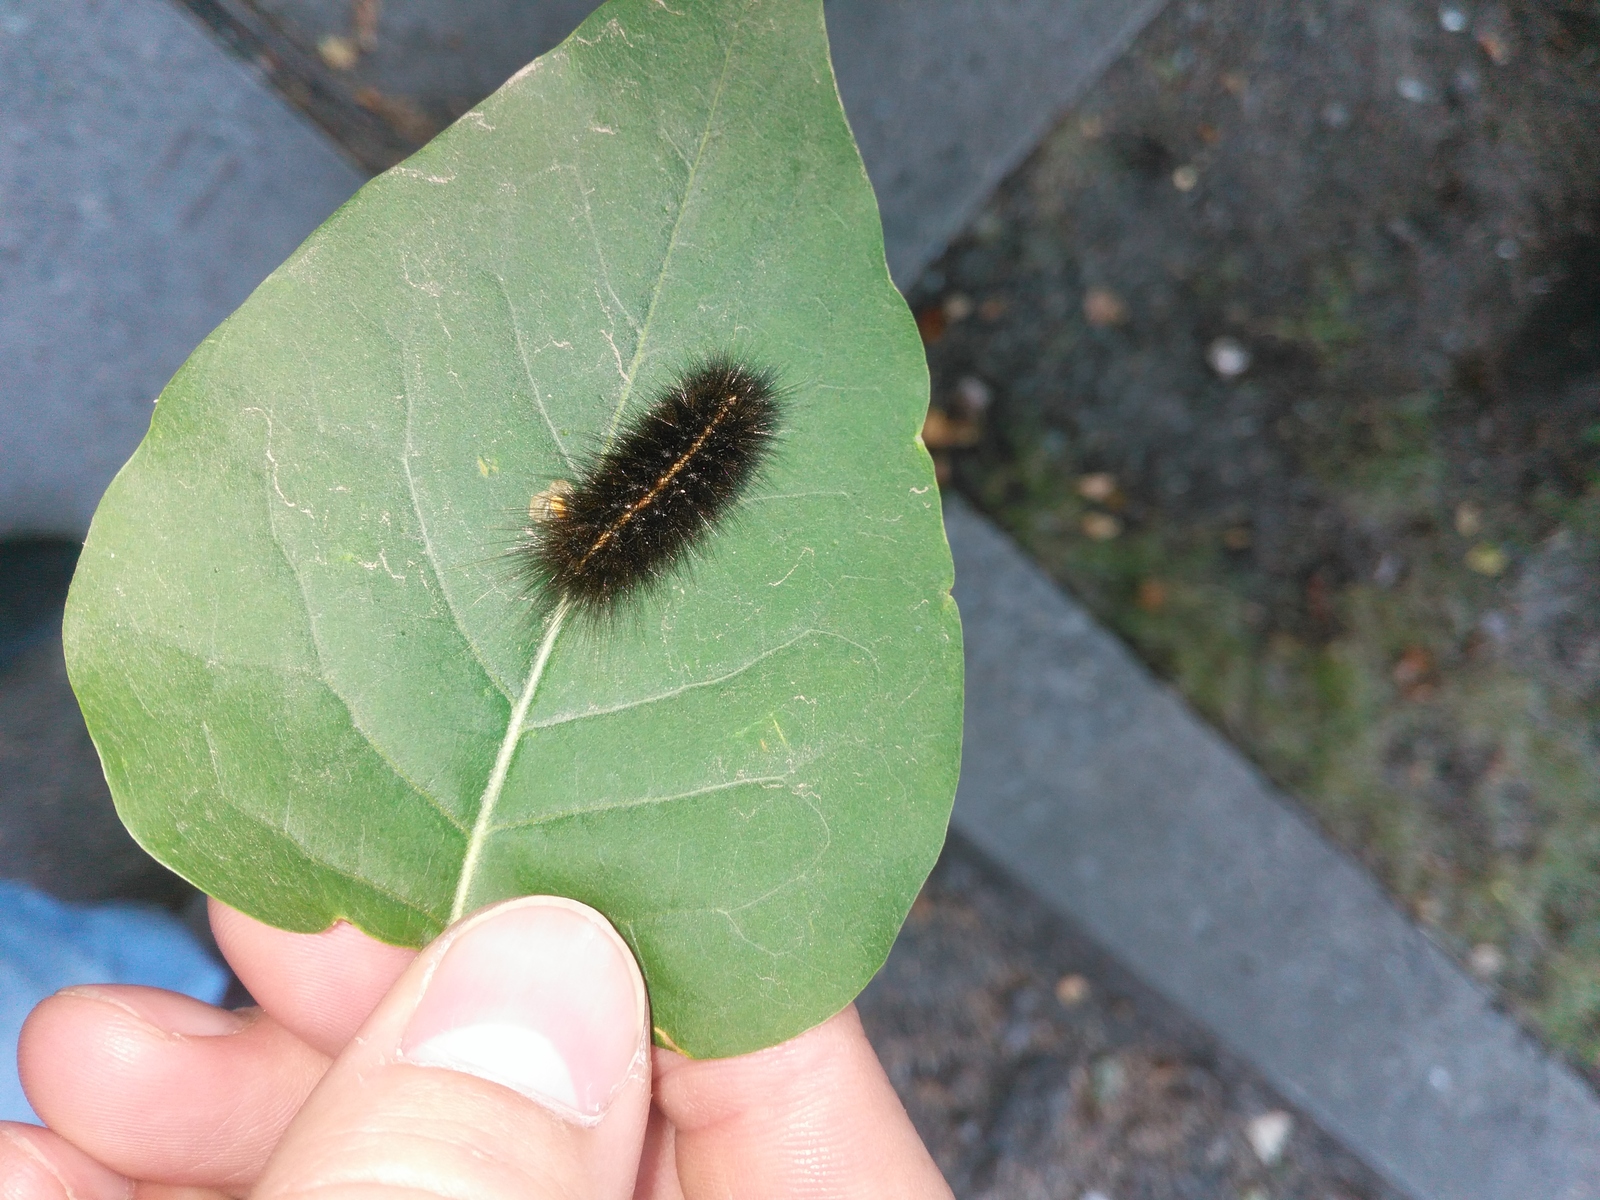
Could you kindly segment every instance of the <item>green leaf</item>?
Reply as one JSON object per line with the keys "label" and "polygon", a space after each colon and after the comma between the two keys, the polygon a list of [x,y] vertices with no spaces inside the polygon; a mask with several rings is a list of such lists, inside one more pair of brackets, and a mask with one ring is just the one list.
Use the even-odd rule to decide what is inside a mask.
{"label": "green leaf", "polygon": [[[123,818],[146,849],[207,892],[269,923],[309,932],[342,918],[387,941],[421,945],[460,913],[518,893],[561,893],[602,909],[640,955],[660,1036],[695,1056],[737,1054],[790,1037],[841,1009],[879,967],[943,839],[959,761],[962,649],[936,487],[918,432],[927,401],[927,372],[912,318],[887,277],[876,205],[837,98],[818,0],[615,0],[417,155],[364,187],[199,348],[161,395],[148,436],[101,503],[72,589],[65,630],[70,671]],[[544,632],[504,562],[532,498],[700,356],[720,350],[777,370],[791,392],[784,434],[769,469],[692,569],[603,628],[569,622],[545,643],[549,659],[530,687]]]}

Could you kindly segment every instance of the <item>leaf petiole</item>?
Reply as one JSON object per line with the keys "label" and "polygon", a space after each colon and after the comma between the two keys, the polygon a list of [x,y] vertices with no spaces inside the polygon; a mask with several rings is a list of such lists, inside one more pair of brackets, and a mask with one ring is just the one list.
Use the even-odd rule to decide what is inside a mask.
{"label": "leaf petiole", "polygon": [[519,698],[512,712],[492,770],[481,797],[477,814],[463,861],[450,913],[452,923],[465,915],[473,881],[486,843],[492,828],[493,815],[524,727],[527,714],[569,609],[569,601],[564,598],[547,619],[545,631]]}

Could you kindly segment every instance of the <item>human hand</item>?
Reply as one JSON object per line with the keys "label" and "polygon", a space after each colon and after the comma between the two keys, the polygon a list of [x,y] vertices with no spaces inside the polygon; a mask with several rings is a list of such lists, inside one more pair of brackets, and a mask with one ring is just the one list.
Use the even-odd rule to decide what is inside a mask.
{"label": "human hand", "polygon": [[528,898],[488,908],[452,928],[419,954],[375,942],[346,925],[312,936],[277,931],[214,903],[211,915],[220,946],[262,1008],[234,1014],[151,988],[71,988],[38,1006],[24,1030],[19,1057],[25,1088],[49,1128],[0,1125],[0,1195],[7,1200],[205,1200],[220,1196],[437,1197],[686,1200],[731,1196],[878,1198],[950,1196],[869,1047],[853,1008],[784,1045],[736,1059],[693,1061],[650,1047],[642,980],[623,942],[593,909],[557,898]]}

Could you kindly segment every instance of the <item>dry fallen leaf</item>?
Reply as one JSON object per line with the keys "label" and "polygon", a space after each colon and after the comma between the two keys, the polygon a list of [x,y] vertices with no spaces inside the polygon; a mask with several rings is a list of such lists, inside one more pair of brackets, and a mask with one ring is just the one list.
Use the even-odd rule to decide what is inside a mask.
{"label": "dry fallen leaf", "polygon": [[1484,542],[1471,548],[1464,557],[1464,561],[1468,568],[1482,575],[1494,577],[1503,573],[1508,564],[1507,554],[1498,546]]}
{"label": "dry fallen leaf", "polygon": [[1055,985],[1054,992],[1059,1002],[1065,1006],[1075,1006],[1088,998],[1090,991],[1089,981],[1082,975],[1074,973],[1062,976]]}
{"label": "dry fallen leaf", "polygon": [[1095,541],[1105,541],[1114,539],[1119,536],[1123,528],[1122,523],[1117,517],[1106,513],[1095,512],[1086,515],[1082,520],[1081,527],[1084,534]]}
{"label": "dry fallen leaf", "polygon": [[1123,299],[1111,290],[1100,287],[1089,288],[1085,294],[1083,302],[1083,310],[1085,318],[1092,327],[1103,328],[1123,324],[1128,318],[1128,308]]}
{"label": "dry fallen leaf", "polygon": [[359,58],[360,52],[356,44],[351,39],[337,35],[330,35],[321,39],[317,46],[318,54],[328,67],[337,71],[347,71],[355,66]]}
{"label": "dry fallen leaf", "polygon": [[362,51],[369,52],[377,48],[379,16],[381,0],[352,0],[351,11],[353,28],[356,42]]}
{"label": "dry fallen leaf", "polygon": [[926,417],[922,433],[923,444],[930,450],[961,449],[969,448],[977,444],[981,437],[981,431],[977,422],[971,419],[951,417],[942,410],[935,408],[930,408]]}
{"label": "dry fallen leaf", "polygon": [[404,98],[388,95],[373,87],[364,87],[355,93],[354,99],[358,105],[382,119],[404,137],[419,144],[430,140],[438,131],[436,124]]}

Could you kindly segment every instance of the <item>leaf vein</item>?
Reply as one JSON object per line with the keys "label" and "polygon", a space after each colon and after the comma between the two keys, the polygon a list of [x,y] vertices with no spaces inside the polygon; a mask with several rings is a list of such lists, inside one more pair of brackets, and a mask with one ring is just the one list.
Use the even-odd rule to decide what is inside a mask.
{"label": "leaf vein", "polygon": [[217,782],[216,798],[244,820],[282,838],[305,859],[357,884],[370,889],[436,924],[440,923],[437,915],[421,905],[390,888],[326,858],[292,835],[287,828],[276,825],[244,805],[228,793],[221,777],[216,760],[216,753],[209,726],[202,725],[212,757],[213,775]]}
{"label": "leaf vein", "polygon": [[498,690],[510,705],[515,702],[510,689],[504,685],[491,668],[485,655],[470,634],[449,588],[445,586],[442,571],[418,494],[415,479],[411,467],[411,458],[415,452],[412,433],[412,421],[414,408],[412,383],[408,378],[403,380],[405,395],[405,443],[401,461],[413,514],[417,521],[425,557],[429,570],[443,597],[455,628],[488,682]]}
{"label": "leaf vein", "polygon": [[748,785],[766,788],[781,786],[788,781],[788,776],[761,776],[734,779],[667,796],[647,796],[540,815],[491,828],[491,834],[531,828],[572,819],[688,800]]}
{"label": "leaf vein", "polygon": [[831,638],[857,648],[877,662],[877,657],[870,649],[853,640],[835,632],[813,628],[804,630],[787,640],[759,654],[737,667],[719,676],[688,682],[661,692],[624,701],[608,706],[557,715],[523,725],[524,734],[599,717],[608,716],[672,699],[699,689],[723,684],[754,668],[767,658],[779,654],[811,636]]}

